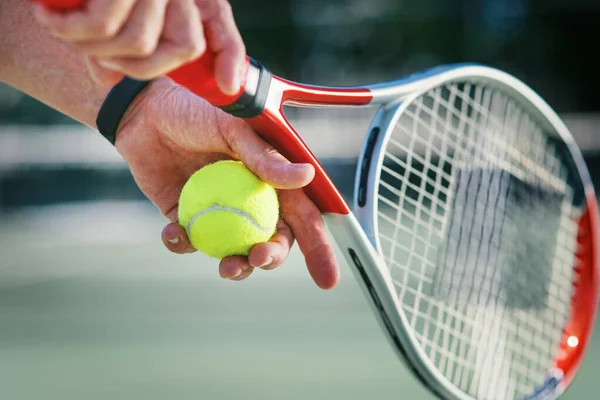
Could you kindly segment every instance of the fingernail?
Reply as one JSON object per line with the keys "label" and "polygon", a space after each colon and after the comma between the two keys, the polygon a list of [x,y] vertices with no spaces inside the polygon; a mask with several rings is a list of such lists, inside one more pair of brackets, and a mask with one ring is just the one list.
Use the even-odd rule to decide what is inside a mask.
{"label": "fingernail", "polygon": [[232,276],[231,279],[236,278],[242,275],[243,271],[244,270],[240,268],[240,270],[239,268],[235,275]]}
{"label": "fingernail", "polygon": [[266,267],[272,264],[273,260],[273,258],[271,257],[269,257],[266,262],[259,266],[262,267],[260,268]]}
{"label": "fingernail", "polygon": [[178,237],[172,239],[168,239],[168,242],[172,244],[176,244],[179,243],[180,239],[179,235]]}

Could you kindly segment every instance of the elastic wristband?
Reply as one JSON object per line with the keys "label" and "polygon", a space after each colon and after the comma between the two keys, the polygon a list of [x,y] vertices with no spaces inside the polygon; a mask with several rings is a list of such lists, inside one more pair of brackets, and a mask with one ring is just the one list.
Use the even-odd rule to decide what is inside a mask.
{"label": "elastic wristband", "polygon": [[106,97],[100,109],[96,120],[96,124],[100,133],[114,146],[116,139],[116,134],[123,115],[136,97],[150,81],[139,81],[126,77],[113,87]]}

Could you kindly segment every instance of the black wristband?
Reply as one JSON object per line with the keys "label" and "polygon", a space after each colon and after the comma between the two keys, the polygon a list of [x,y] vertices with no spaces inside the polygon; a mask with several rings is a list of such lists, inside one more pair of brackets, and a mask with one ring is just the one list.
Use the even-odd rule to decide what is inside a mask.
{"label": "black wristband", "polygon": [[96,120],[96,124],[100,133],[112,144],[115,144],[117,130],[124,114],[130,105],[136,97],[150,81],[139,81],[126,77],[113,87],[105,99],[100,109]]}

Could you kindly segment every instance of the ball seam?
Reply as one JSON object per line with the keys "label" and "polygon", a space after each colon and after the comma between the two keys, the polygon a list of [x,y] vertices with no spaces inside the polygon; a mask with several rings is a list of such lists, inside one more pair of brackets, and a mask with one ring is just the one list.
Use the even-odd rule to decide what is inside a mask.
{"label": "ball seam", "polygon": [[243,210],[235,208],[224,206],[214,203],[213,205],[194,214],[191,218],[186,227],[188,234],[191,232],[194,222],[200,217],[204,215],[213,211],[226,211],[234,213],[248,221],[257,229],[261,231],[266,233],[271,232],[272,228],[261,226],[251,214]]}

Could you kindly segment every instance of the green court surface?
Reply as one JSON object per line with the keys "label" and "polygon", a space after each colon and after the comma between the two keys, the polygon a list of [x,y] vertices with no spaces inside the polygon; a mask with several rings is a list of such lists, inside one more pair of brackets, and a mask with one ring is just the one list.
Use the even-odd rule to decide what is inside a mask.
{"label": "green court surface", "polygon": [[[198,254],[179,256],[168,253],[159,241],[163,220],[153,208],[143,203],[83,205],[40,208],[0,217],[0,399],[21,400],[42,399],[131,400],[178,399],[311,400],[320,399],[395,399],[422,400],[434,398],[412,379],[391,350],[346,265],[342,263],[342,280],[335,290],[321,291],[310,280],[297,247],[285,265],[273,272],[258,271],[245,282],[224,281],[218,277],[217,262]],[[563,399],[595,399],[600,389],[594,365],[600,361],[600,334],[596,333],[579,377]]]}

